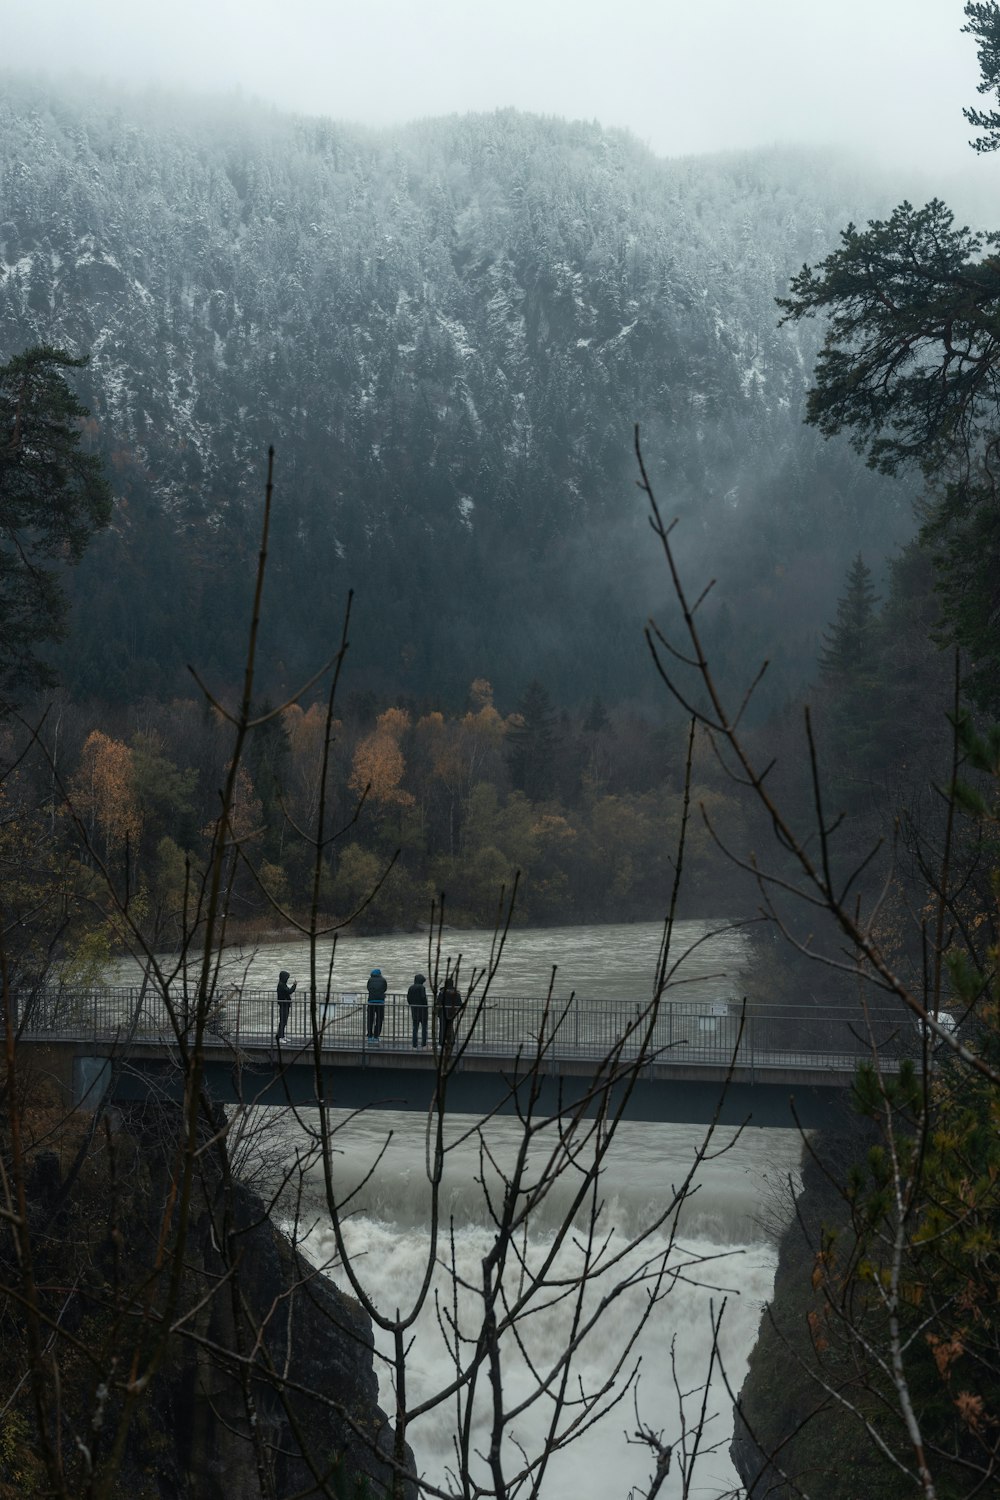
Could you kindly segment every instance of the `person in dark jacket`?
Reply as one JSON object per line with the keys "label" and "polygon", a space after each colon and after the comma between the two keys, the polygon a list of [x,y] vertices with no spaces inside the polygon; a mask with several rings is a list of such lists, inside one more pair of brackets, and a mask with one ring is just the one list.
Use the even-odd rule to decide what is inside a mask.
{"label": "person in dark jacket", "polygon": [[454,1038],[454,1028],[462,1007],[462,999],[454,976],[448,976],[440,993],[439,1000],[439,1044],[442,1051],[451,1044]]}
{"label": "person in dark jacket", "polygon": [[420,1046],[427,1046],[428,999],[425,976],[417,972],[407,994],[407,1001],[410,1007],[413,1031],[412,1048],[418,1047],[418,1030],[421,1035]]}
{"label": "person in dark jacket", "polygon": [[379,1040],[384,1022],[385,998],[388,988],[387,980],[381,973],[380,969],[376,968],[372,970],[367,983],[368,1002],[367,1013],[367,1039],[374,1045],[380,1045]]}
{"label": "person in dark jacket", "polygon": [[277,988],[277,998],[279,1017],[278,1029],[276,1033],[276,1041],[280,1042],[285,1034],[292,1004],[292,995],[297,985],[297,981],[293,981],[289,986],[289,971],[280,971]]}

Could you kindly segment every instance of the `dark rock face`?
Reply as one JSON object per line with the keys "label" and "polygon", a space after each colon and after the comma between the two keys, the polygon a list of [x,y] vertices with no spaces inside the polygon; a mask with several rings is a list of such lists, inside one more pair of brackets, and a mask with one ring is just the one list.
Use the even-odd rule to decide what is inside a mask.
{"label": "dark rock face", "polygon": [[846,1176],[849,1163],[861,1155],[868,1139],[866,1122],[845,1112],[837,1126],[815,1136],[803,1161],[801,1188],[779,1245],[774,1294],[770,1306],[765,1309],[744,1384],[738,1394],[730,1453],[748,1500],[798,1500],[801,1494],[861,1497],[866,1491],[859,1476],[867,1469],[864,1444],[853,1451],[846,1444],[843,1428],[831,1420],[823,1388],[806,1374],[812,1357],[808,1315],[815,1304],[811,1278],[823,1226],[836,1223],[844,1208],[835,1184]]}
{"label": "dark rock face", "polygon": [[[69,1117],[28,1160],[29,1217],[36,1244],[35,1266],[43,1315],[72,1342],[56,1343],[64,1456],[68,1472],[79,1462],[81,1434],[116,1500],[255,1500],[277,1496],[416,1500],[413,1459],[379,1404],[371,1321],[359,1304],[310,1266],[270,1222],[263,1202],[230,1175],[214,1124],[200,1148],[185,1222],[180,1221],[179,1114],[163,1101],[152,1107],[134,1106],[104,1132],[81,1116]],[[28,1346],[17,1302],[9,1299],[0,1319],[0,1386],[13,1390],[27,1365]],[[41,1474],[40,1450],[29,1391],[18,1417],[22,1445],[17,1467]],[[0,1271],[5,1284],[17,1285],[18,1265],[12,1244],[0,1233]],[[130,1372],[152,1373],[134,1388]]]}
{"label": "dark rock face", "polygon": [[778,1473],[751,1433],[742,1415],[743,1390],[735,1413],[734,1432],[730,1447],[730,1454],[745,1491],[747,1500],[778,1500],[789,1492]]}
{"label": "dark rock face", "polygon": [[[231,1202],[230,1259],[239,1293],[236,1301],[224,1291],[210,1302],[204,1337],[211,1348],[237,1350],[249,1331],[260,1331],[259,1347],[249,1377],[230,1367],[233,1361],[198,1354],[182,1375],[176,1398],[187,1405],[190,1420],[180,1424],[185,1434],[184,1465],[198,1500],[234,1500],[234,1474],[241,1473],[247,1500],[260,1494],[247,1406],[255,1412],[257,1431],[279,1494],[326,1495],[338,1470],[349,1494],[356,1476],[368,1476],[374,1495],[392,1491],[393,1429],[379,1403],[370,1319],[360,1306],[300,1258],[266,1218],[262,1204],[237,1184]],[[207,1208],[196,1233],[206,1278],[224,1272],[214,1225]],[[403,1495],[415,1496],[412,1478],[403,1478]],[[406,1462],[412,1476],[412,1457],[407,1449]]]}

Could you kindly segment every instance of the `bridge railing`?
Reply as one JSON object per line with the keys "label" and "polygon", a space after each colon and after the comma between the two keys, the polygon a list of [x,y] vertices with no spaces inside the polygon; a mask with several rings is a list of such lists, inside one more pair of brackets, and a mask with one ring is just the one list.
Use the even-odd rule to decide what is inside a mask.
{"label": "bridge railing", "polygon": [[[636,1057],[645,1041],[650,1058],[719,1064],[733,1057],[742,1066],[797,1063],[804,1067],[852,1067],[876,1045],[883,1057],[895,1058],[918,1050],[918,1036],[906,1012],[886,1010],[864,1019],[858,1009],[798,1005],[744,1005],[737,999],[708,1001],[674,1000],[667,994],[649,1027],[641,1003],[612,998],[545,1002],[532,996],[489,996],[480,1008],[474,996],[455,1021],[455,1032],[472,1052],[511,1057],[533,1053],[541,1036],[548,1058],[601,1058],[617,1047],[625,1058]],[[128,986],[35,994],[21,1022],[23,1036],[154,1042],[176,1041],[177,1029],[193,1026],[194,996],[172,995],[169,1008],[160,994]],[[409,1049],[413,1044],[413,1016],[403,994],[387,995],[379,1041],[369,1038],[367,998],[363,992],[340,992],[318,1000],[314,1012],[307,994],[295,992],[282,1044],[295,1049],[313,1038],[313,1014],[323,1048],[369,1051],[378,1048]],[[205,1021],[208,1045],[253,1046],[274,1043],[279,1014],[273,991],[234,988],[217,996]],[[440,1010],[431,1002],[427,1031],[441,1027]]]}

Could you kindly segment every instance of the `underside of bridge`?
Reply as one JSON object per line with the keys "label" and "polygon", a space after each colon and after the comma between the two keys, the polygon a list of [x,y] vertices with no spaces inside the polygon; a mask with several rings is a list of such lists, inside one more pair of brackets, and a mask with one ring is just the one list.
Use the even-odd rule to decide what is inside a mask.
{"label": "underside of bridge", "polygon": [[[833,1122],[846,1105],[850,1073],[808,1075],[797,1069],[729,1069],[653,1063],[611,1085],[611,1107],[628,1120],[673,1123],[740,1125],[811,1129]],[[323,1059],[318,1076],[314,1057],[306,1051],[278,1056],[274,1049],[260,1048],[254,1054],[206,1056],[204,1081],[213,1099],[222,1104],[247,1103],[263,1106],[315,1106],[320,1098],[328,1108],[427,1112],[434,1104],[438,1068],[430,1052],[411,1059],[406,1053],[348,1054]],[[479,1055],[458,1061],[446,1080],[446,1108],[457,1114],[480,1116],[526,1109],[534,1088],[534,1114],[551,1115],[572,1110],[587,1100],[586,1113],[597,1111],[596,1074],[582,1061],[534,1076],[524,1063]],[[164,1055],[130,1051],[129,1056],[88,1055],[80,1048],[72,1060],[72,1101],[87,1108],[110,1088],[114,1099],[122,1102],[155,1096],[179,1097],[183,1087],[182,1071]]]}

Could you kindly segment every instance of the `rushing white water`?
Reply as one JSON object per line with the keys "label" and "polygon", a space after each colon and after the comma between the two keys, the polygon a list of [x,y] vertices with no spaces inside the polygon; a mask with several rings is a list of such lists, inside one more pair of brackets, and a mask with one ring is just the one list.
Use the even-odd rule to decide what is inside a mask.
{"label": "rushing white water", "polygon": [[[795,1132],[757,1129],[734,1139],[730,1130],[713,1142],[714,1159],[703,1162],[681,1215],[669,1263],[679,1277],[649,1317],[633,1352],[643,1360],[637,1398],[640,1418],[671,1443],[682,1431],[675,1381],[686,1394],[685,1419],[690,1429],[697,1421],[710,1352],[712,1311],[726,1301],[718,1349],[731,1389],[739,1389],[774,1273],[775,1251],[770,1232],[776,1215],[788,1210],[787,1181],[797,1170],[801,1143]],[[388,1139],[390,1144],[373,1177],[352,1203],[345,1234],[348,1252],[369,1295],[381,1312],[408,1311],[420,1284],[428,1253],[425,1123],[420,1117],[369,1114],[341,1121],[332,1165],[338,1197],[361,1181]],[[704,1135],[698,1127],[629,1124],[620,1127],[604,1178],[605,1224],[620,1244],[660,1217],[690,1167]],[[556,1457],[544,1478],[544,1500],[573,1500],[603,1494],[625,1497],[649,1478],[649,1452],[627,1440],[637,1424],[631,1395],[603,1423]],[[472,1288],[480,1286],[482,1261],[495,1237],[485,1209],[477,1145],[470,1139],[446,1159],[442,1221],[452,1225],[458,1275]],[[727,1451],[732,1430],[732,1400],[716,1371],[707,1402],[708,1420],[690,1494],[709,1500],[732,1494],[738,1483]],[[646,1292],[642,1284],[632,1287],[581,1351],[575,1366],[585,1385],[592,1389],[610,1373],[618,1349],[645,1312]],[[453,1371],[431,1298],[417,1325],[407,1376],[409,1405],[446,1385]],[[409,1429],[420,1472],[442,1484],[453,1461],[454,1405],[448,1402]],[[348,1285],[325,1214],[319,1173],[307,1176],[303,1217],[307,1253],[343,1286]],[[534,1359],[544,1364],[566,1342],[570,1306],[545,1304],[527,1320],[524,1340]],[[528,1254],[539,1258],[550,1248],[573,1191],[568,1176],[532,1218]],[[505,1351],[504,1391],[508,1403],[527,1395],[532,1381],[511,1339]],[[519,1137],[519,1123],[508,1119],[489,1122],[489,1145],[501,1161],[512,1159]],[[513,1430],[530,1454],[541,1445],[549,1407],[542,1401]],[[662,1225],[625,1262],[631,1268],[668,1248],[669,1225]],[[459,1296],[460,1315],[474,1333],[479,1325],[478,1299],[471,1290]],[[448,1241],[440,1246],[435,1286],[451,1297]],[[381,1366],[382,1402],[391,1413],[394,1401],[388,1367]],[[580,1260],[571,1244],[560,1253],[559,1270],[571,1273]],[[678,1453],[664,1496],[681,1494]],[[479,1451],[489,1446],[484,1411],[475,1430]],[[473,1123],[460,1119],[450,1122],[453,1135]],[[385,1355],[391,1351],[376,1329],[376,1345]]]}

